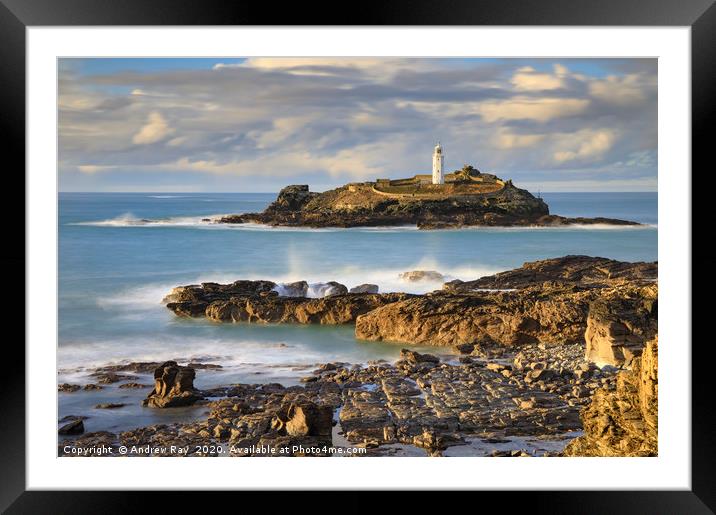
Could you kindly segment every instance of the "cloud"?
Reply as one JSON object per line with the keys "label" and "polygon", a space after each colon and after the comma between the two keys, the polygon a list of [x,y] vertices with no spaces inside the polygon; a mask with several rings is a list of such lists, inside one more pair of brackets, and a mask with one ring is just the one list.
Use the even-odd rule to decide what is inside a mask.
{"label": "cloud", "polygon": [[500,129],[496,135],[494,141],[497,148],[504,149],[508,149],[527,148],[532,147],[544,140],[546,136],[543,134],[518,134],[510,132],[508,129]]}
{"label": "cloud", "polygon": [[116,168],[115,166],[91,165],[80,165],[77,167],[80,172],[88,174],[92,174]]}
{"label": "cloud", "polygon": [[607,130],[593,131],[587,130],[578,132],[576,135],[568,137],[569,142],[568,145],[572,146],[575,150],[562,150],[554,153],[554,158],[556,162],[561,162],[590,159],[604,155],[607,151],[611,149],[615,141],[616,137],[613,131]]}
{"label": "cloud", "polygon": [[154,143],[162,140],[173,132],[164,118],[159,112],[154,111],[149,114],[147,122],[132,138],[133,143],[140,145],[144,145]]}
{"label": "cloud", "polygon": [[191,180],[206,187],[225,191],[238,187],[272,192],[289,182],[329,185],[355,180],[405,176],[430,171],[432,147],[439,139],[445,148],[447,169],[456,169],[466,163],[517,181],[585,181],[604,176],[604,170],[618,170],[619,179],[656,177],[657,133],[656,60],[606,59],[566,59],[294,58],[256,58],[230,64],[207,60],[207,67],[158,66],[155,71],[143,65],[142,71],[83,72],[83,66],[60,66],[58,112],[60,186],[84,184],[88,188],[103,188],[111,178],[114,189],[124,181],[128,189],[140,189],[142,183],[176,185]]}
{"label": "cloud", "polygon": [[589,105],[589,100],[576,98],[536,98],[524,96],[517,96],[509,100],[481,103],[477,109],[487,122],[493,122],[501,120],[534,120],[540,122],[546,122],[556,118],[572,116],[585,112]]}
{"label": "cloud", "polygon": [[655,89],[656,85],[655,81],[655,77],[645,80],[641,75],[635,74],[631,74],[623,77],[613,76],[609,76],[605,79],[592,81],[589,85],[589,91],[592,96],[599,99],[604,102],[621,106],[632,106],[636,104],[641,104],[648,98],[648,94]]}
{"label": "cloud", "polygon": [[564,80],[568,73],[567,68],[559,64],[553,65],[554,73],[539,73],[532,67],[521,67],[512,77],[511,82],[516,91],[534,91],[560,89],[566,86]]}

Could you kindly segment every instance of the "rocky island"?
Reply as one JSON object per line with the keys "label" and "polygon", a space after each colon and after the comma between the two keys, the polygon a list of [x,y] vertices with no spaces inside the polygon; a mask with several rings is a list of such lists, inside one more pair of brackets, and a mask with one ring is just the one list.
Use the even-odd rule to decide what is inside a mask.
{"label": "rocky island", "polygon": [[457,228],[471,226],[552,226],[604,224],[611,225],[640,225],[636,222],[607,218],[571,218],[550,214],[548,205],[541,199],[514,185],[511,180],[503,180],[492,174],[482,173],[472,166],[467,165],[460,170],[446,174],[442,182],[431,182],[429,175],[416,175],[412,178],[395,180],[379,179],[373,182],[352,183],[320,193],[309,191],[308,185],[293,185],[283,188],[275,201],[260,213],[248,213],[223,216],[214,222],[231,224],[254,223],[277,226],[340,227],[414,225],[421,229]]}

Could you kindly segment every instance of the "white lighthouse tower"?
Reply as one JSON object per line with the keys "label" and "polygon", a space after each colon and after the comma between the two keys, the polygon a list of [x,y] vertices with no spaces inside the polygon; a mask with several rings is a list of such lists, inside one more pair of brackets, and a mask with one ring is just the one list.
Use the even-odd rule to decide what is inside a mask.
{"label": "white lighthouse tower", "polygon": [[444,184],[443,166],[443,162],[444,156],[442,148],[439,142],[434,149],[433,157],[432,172],[432,184]]}

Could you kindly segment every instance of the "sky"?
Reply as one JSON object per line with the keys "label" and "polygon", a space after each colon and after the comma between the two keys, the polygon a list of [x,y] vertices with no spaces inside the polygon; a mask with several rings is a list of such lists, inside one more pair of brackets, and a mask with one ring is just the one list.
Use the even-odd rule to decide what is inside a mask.
{"label": "sky", "polygon": [[249,58],[62,58],[58,64],[58,166],[60,191],[153,192],[275,192],[287,184],[309,184],[312,191],[322,191],[350,182],[411,176],[417,173],[430,173],[432,149],[439,140],[444,149],[446,172],[470,164],[533,191],[657,191],[657,59],[503,59],[425,58],[253,57]]}

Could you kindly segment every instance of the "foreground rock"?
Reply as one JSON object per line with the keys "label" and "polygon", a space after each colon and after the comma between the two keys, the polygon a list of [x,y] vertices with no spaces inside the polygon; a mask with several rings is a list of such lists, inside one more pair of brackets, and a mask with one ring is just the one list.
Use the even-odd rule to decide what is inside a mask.
{"label": "foreground rock", "polygon": [[284,226],[333,227],[415,225],[422,229],[437,229],[479,225],[486,226],[511,226],[520,225],[553,226],[576,224],[598,224],[639,225],[634,222],[603,218],[567,218],[549,214],[549,208],[541,198],[535,197],[526,190],[515,187],[510,180],[504,181],[490,174],[483,174],[471,167],[460,172],[460,176],[443,185],[421,185],[418,177],[396,181],[354,183],[321,193],[310,192],[307,185],[290,185],[280,191],[275,201],[262,212],[225,216],[215,221],[219,223],[255,223]]}
{"label": "foreground rock", "polygon": [[190,405],[202,398],[193,385],[193,381],[195,377],[195,370],[190,367],[184,367],[180,366],[174,361],[167,361],[158,367],[154,372],[155,385],[153,390],[142,403],[143,406],[161,408],[184,406]]}
{"label": "foreground rock", "polygon": [[[553,346],[525,345],[517,352],[503,351],[499,360],[483,359],[486,349],[478,347],[461,363],[446,363],[437,356],[405,349],[396,363],[376,362],[363,366],[340,363],[325,363],[316,368],[305,385],[285,387],[279,384],[238,384],[205,391],[206,396],[222,398],[208,402],[209,413],[205,420],[184,424],[160,424],[109,435],[90,433],[71,442],[72,446],[81,447],[100,438],[130,447],[129,456],[146,448],[150,455],[163,456],[169,446],[188,448],[184,455],[219,455],[218,445],[231,456],[329,456],[341,449],[353,449],[349,455],[386,455],[410,449],[436,456],[449,451],[456,455],[475,452],[485,455],[534,455],[524,449],[524,442],[531,439],[569,438],[582,427],[579,417],[579,409],[588,403],[592,392],[602,387],[614,389],[614,369],[601,370],[585,362],[582,345]],[[474,452],[475,441],[481,450]]]}
{"label": "foreground rock", "polygon": [[564,451],[564,456],[656,456],[658,452],[658,339],[647,342],[643,354],[635,359],[632,370],[620,372],[617,377],[616,389],[600,389],[595,393],[589,406],[584,409],[581,415],[585,434],[571,442]]}

